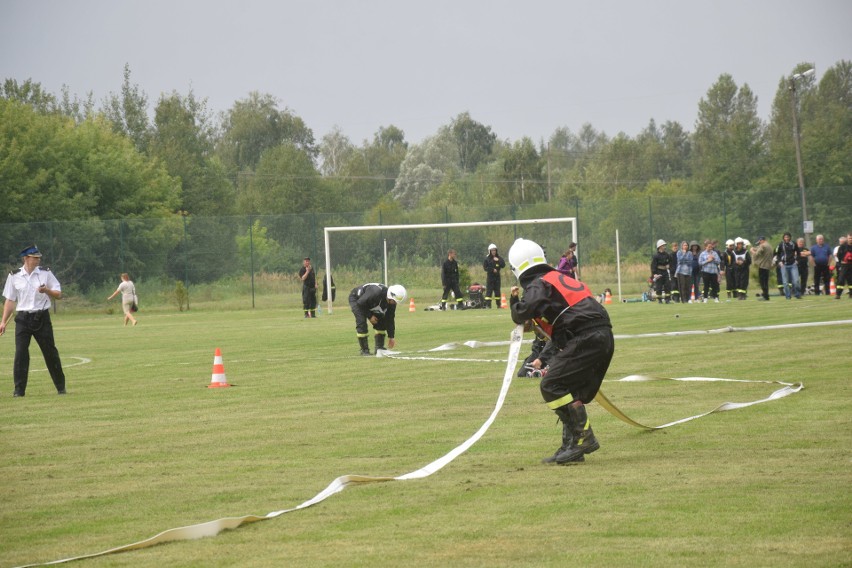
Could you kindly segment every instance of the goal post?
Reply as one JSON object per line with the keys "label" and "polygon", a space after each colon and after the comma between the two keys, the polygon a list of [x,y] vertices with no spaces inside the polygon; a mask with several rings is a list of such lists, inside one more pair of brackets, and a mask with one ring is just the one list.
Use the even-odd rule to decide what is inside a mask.
{"label": "goal post", "polygon": [[[490,221],[438,223],[415,224],[381,225],[342,226],[324,228],[324,241],[326,273],[326,289],[331,290],[331,263],[330,234],[336,232],[373,231],[379,230],[384,231],[426,229],[438,228],[439,229],[469,227],[525,225],[565,223],[571,223],[572,242],[578,242],[576,217],[561,217],[559,218],[547,218],[516,220]],[[327,313],[332,315],[332,299],[330,293],[327,300]]]}

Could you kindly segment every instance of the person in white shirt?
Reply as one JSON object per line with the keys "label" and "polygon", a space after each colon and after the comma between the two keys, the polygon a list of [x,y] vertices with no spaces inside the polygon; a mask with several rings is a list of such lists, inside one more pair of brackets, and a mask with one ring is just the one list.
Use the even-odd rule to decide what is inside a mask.
{"label": "person in white shirt", "polygon": [[35,244],[21,251],[19,257],[23,259],[23,265],[18,271],[10,273],[6,281],[3,293],[5,300],[2,317],[0,321],[0,336],[4,335],[11,316],[15,313],[15,354],[13,367],[14,387],[14,397],[24,397],[26,391],[30,359],[29,350],[30,341],[34,337],[42,352],[48,370],[59,395],[66,393],[66,382],[59,354],[55,345],[54,336],[49,310],[53,299],[61,299],[62,295],[60,283],[49,269],[41,268],[40,264],[42,255]]}

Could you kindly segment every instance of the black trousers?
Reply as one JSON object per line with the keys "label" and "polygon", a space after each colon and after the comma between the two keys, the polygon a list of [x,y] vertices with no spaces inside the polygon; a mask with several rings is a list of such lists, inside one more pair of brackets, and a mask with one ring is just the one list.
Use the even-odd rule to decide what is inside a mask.
{"label": "black trousers", "polygon": [[[614,340],[611,328],[601,327],[581,332],[567,341],[564,347],[558,351],[548,360],[549,370],[547,376],[543,378],[540,384],[540,391],[545,402],[550,402],[565,398],[570,394],[573,400],[580,400],[585,404],[590,403],[597,394],[611,361],[614,351]],[[566,399],[565,404],[570,404],[571,400]]]}
{"label": "black trousers", "polygon": [[61,392],[65,390],[65,376],[62,369],[60,357],[54,341],[54,335],[49,310],[44,310],[37,312],[18,312],[15,317],[15,341],[16,347],[13,370],[15,392],[21,395],[25,394],[27,385],[30,360],[29,348],[32,338],[35,338],[42,352],[46,365],[57,391]]}
{"label": "black trousers", "polygon": [[313,313],[316,309],[317,304],[316,293],[316,288],[312,288],[303,286],[302,293],[303,308],[306,313]]}
{"label": "black trousers", "polygon": [[492,299],[497,303],[497,307],[500,308],[501,282],[500,276],[495,277],[488,275],[486,282],[485,304],[490,308]]}
{"label": "black trousers", "polygon": [[455,300],[457,304],[463,301],[462,293],[459,288],[459,281],[452,281],[445,283],[443,291],[442,302],[444,305],[447,301],[450,292],[452,291],[455,297]]}
{"label": "black trousers", "polygon": [[384,318],[376,316],[378,320],[376,324],[372,324],[368,318],[373,316],[365,316],[361,310],[357,303],[358,297],[355,293],[357,289],[349,296],[350,308],[355,318],[356,326],[356,336],[360,338],[364,338],[368,337],[368,323],[371,324],[376,333],[384,335],[387,327]]}
{"label": "black trousers", "polygon": [[769,269],[759,268],[758,273],[760,287],[762,291],[762,295],[766,301],[769,299],[769,287],[770,271]]}
{"label": "black trousers", "polygon": [[826,296],[830,295],[830,284],[831,272],[827,264],[816,264],[814,267],[814,292],[817,296],[821,294],[820,288],[821,284],[824,286],[824,293]]}

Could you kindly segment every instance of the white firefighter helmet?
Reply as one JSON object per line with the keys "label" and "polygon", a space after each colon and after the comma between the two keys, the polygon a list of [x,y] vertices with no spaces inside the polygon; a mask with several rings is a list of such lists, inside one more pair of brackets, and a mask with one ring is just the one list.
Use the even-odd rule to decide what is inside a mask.
{"label": "white firefighter helmet", "polygon": [[396,284],[392,285],[388,288],[387,297],[389,300],[393,300],[399,304],[400,303],[404,302],[407,297],[407,291],[401,284]]}
{"label": "white firefighter helmet", "polygon": [[490,244],[488,248],[488,252],[490,252],[492,250],[497,250],[497,245],[493,243],[491,244]]}
{"label": "white firefighter helmet", "polygon": [[735,244],[735,241],[733,239],[729,239],[725,241],[726,246],[733,245]]}
{"label": "white firefighter helmet", "polygon": [[667,244],[665,240],[661,239],[659,239],[656,243],[656,247],[658,250],[661,246],[665,246]]}
{"label": "white firefighter helmet", "polygon": [[546,264],[546,259],[542,247],[533,241],[521,238],[518,238],[513,244],[508,253],[509,262],[513,273],[518,278],[531,267],[538,265]]}
{"label": "white firefighter helmet", "polygon": [[744,245],[745,241],[740,237],[736,237],[735,241],[735,244],[743,243]]}

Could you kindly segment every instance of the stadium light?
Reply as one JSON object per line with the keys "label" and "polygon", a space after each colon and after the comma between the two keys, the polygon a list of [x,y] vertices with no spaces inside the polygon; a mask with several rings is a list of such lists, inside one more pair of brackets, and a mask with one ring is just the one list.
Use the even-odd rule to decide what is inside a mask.
{"label": "stadium light", "polygon": [[813,228],[809,227],[806,204],[805,186],[803,173],[800,143],[800,131],[798,123],[796,81],[812,77],[815,73],[815,69],[811,68],[803,72],[795,74],[789,79],[789,85],[793,124],[793,132],[796,156],[798,180],[800,189],[802,205],[803,229],[806,245],[809,249],[811,245],[810,236]]}

